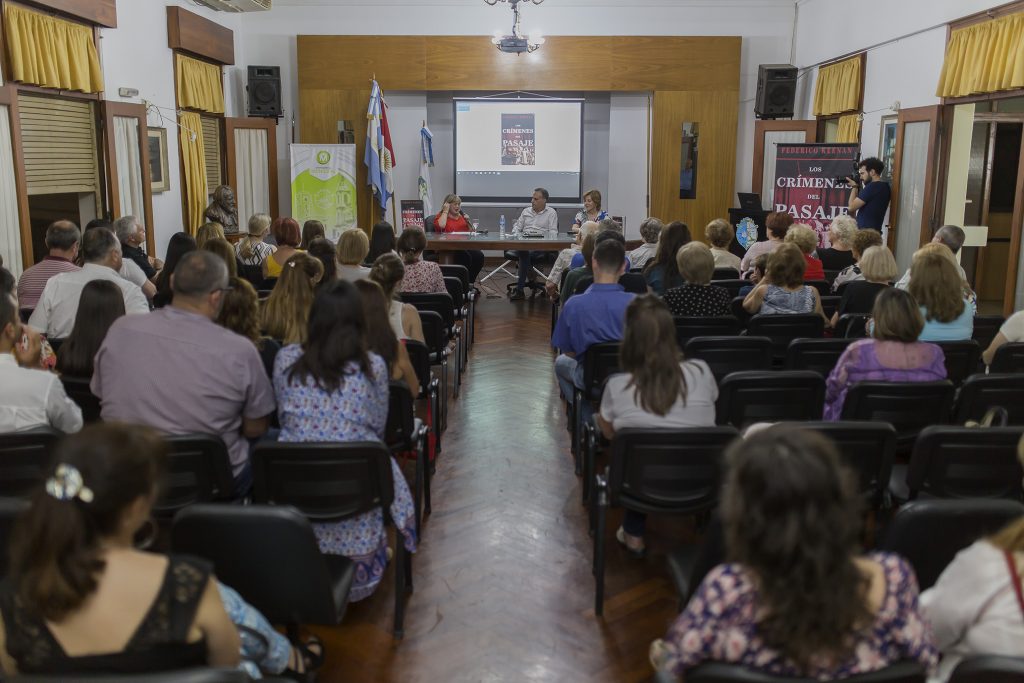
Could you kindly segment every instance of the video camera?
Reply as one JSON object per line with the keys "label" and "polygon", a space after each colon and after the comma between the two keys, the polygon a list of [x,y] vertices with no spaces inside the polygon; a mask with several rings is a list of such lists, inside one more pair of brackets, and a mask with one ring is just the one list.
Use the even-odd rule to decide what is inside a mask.
{"label": "video camera", "polygon": [[[856,187],[860,188],[862,185],[859,175],[860,159],[859,153],[857,157],[853,162],[852,173],[848,176],[853,179]],[[847,176],[838,176],[834,178],[834,182],[838,184],[846,184],[847,180]]]}

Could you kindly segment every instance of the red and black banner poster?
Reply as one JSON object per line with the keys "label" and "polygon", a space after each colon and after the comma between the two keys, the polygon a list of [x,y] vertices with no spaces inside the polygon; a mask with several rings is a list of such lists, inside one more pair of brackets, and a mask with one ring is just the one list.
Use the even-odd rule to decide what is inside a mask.
{"label": "red and black banner poster", "polygon": [[810,225],[818,234],[819,248],[829,248],[828,230],[831,222],[837,216],[848,213],[849,190],[844,177],[857,177],[855,165],[859,152],[859,144],[777,144],[777,150],[773,205],[775,211],[790,213],[796,222]]}
{"label": "red and black banner poster", "polygon": [[424,217],[424,202],[421,200],[403,200],[400,202],[401,208],[401,219],[403,229],[415,227],[421,230],[425,230]]}
{"label": "red and black banner poster", "polygon": [[535,131],[535,116],[531,113],[501,113],[501,166],[536,166]]}

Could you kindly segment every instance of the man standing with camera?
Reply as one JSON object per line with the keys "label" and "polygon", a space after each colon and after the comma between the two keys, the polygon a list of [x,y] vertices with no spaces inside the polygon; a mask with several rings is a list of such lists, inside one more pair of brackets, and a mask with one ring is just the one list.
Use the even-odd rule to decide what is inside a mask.
{"label": "man standing with camera", "polygon": [[847,176],[847,184],[851,188],[848,205],[849,213],[856,218],[858,229],[874,229],[881,232],[884,218],[890,202],[891,191],[889,184],[880,179],[884,169],[884,163],[876,157],[870,157],[860,161],[858,165],[859,181]]}

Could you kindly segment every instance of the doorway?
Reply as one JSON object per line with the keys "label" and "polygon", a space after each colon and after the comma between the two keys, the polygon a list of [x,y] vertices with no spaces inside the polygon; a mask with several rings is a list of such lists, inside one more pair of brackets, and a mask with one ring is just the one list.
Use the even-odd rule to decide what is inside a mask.
{"label": "doorway", "polygon": [[92,193],[54,193],[54,194],[29,195],[29,214],[31,227],[33,260],[37,263],[47,255],[48,250],[45,244],[45,235],[47,227],[53,222],[59,220],[70,220],[82,228],[90,221],[97,217],[96,195]]}

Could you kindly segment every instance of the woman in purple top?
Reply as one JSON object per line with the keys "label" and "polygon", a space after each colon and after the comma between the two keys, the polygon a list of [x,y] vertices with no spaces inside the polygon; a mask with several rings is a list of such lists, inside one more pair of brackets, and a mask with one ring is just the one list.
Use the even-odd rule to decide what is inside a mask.
{"label": "woman in purple top", "polygon": [[[384,359],[366,349],[366,325],[360,294],[348,281],[337,281],[318,292],[310,312],[307,339],[303,344],[288,345],[278,353],[275,363],[273,381],[281,427],[279,440],[287,442],[323,442],[378,441],[382,439],[387,419],[389,400],[389,373]],[[384,528],[382,511],[378,509],[337,522],[312,524],[321,550],[328,554],[344,555],[356,562],[356,573],[349,600],[356,601],[369,596],[381,580],[387,564],[387,535]],[[404,536],[405,547],[411,552],[415,552],[414,504],[404,477],[393,458],[391,462],[395,496],[390,512],[398,531]]]}
{"label": "woman in purple top", "polygon": [[916,302],[906,291],[888,287],[877,295],[872,313],[873,318],[869,325],[873,337],[853,342],[843,353],[827,380],[824,420],[840,420],[846,395],[851,386],[862,381],[923,382],[946,379],[943,350],[936,345],[917,341],[924,326],[924,319]]}

